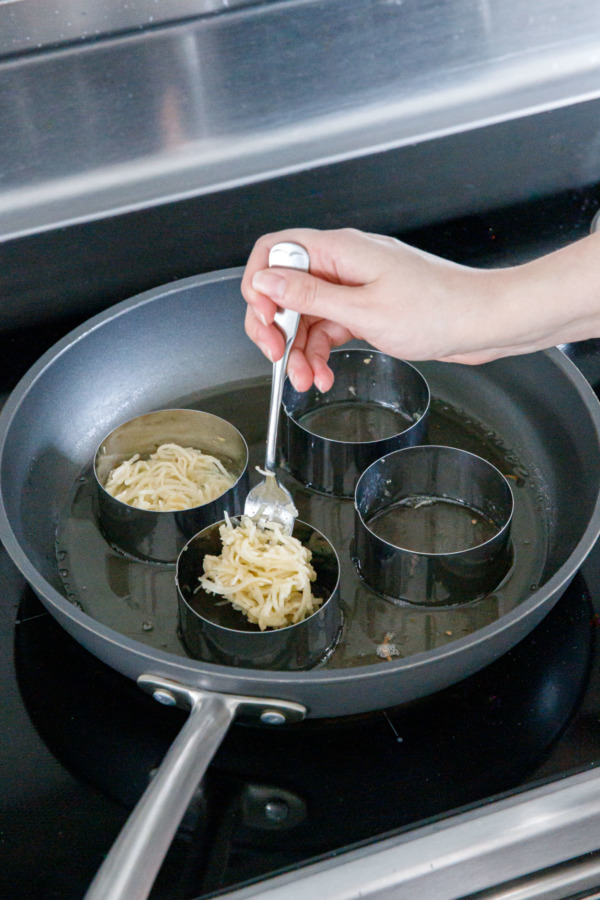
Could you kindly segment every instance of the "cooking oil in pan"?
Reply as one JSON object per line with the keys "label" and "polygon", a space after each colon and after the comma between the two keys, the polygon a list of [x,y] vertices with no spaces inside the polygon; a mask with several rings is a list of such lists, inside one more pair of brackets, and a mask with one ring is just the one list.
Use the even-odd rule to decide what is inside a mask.
{"label": "cooking oil in pan", "polygon": [[[351,557],[354,522],[354,502],[315,493],[282,470],[281,479],[291,491],[301,519],[314,525],[331,539],[341,560],[341,593],[345,624],[342,638],[332,655],[322,663],[323,667],[336,668],[385,664],[394,657],[407,657],[445,645],[496,621],[537,590],[547,555],[546,517],[540,508],[540,491],[536,480],[502,442],[501,438],[461,411],[434,397],[429,422],[429,442],[466,449],[487,459],[511,479],[515,503],[511,533],[512,568],[494,593],[478,601],[450,607],[435,609],[386,600],[369,589],[359,577]],[[57,565],[66,596],[92,617],[121,634],[151,646],[182,656],[188,655],[178,637],[178,608],[173,566],[149,564],[127,558],[107,545],[98,528],[93,508],[94,482],[91,466],[74,485],[57,530]],[[228,419],[244,434],[250,450],[250,479],[259,480],[254,467],[263,463],[270,380],[264,379],[214,389],[197,397],[178,398],[172,405],[203,409]]]}
{"label": "cooking oil in pan", "polygon": [[386,439],[402,432],[414,424],[412,419],[397,409],[373,402],[365,401],[340,401],[322,405],[311,410],[299,418],[299,423],[312,433],[326,439],[339,441],[366,442]]}
{"label": "cooking oil in pan", "polygon": [[395,546],[420,553],[443,554],[455,553],[484,544],[498,533],[497,525],[479,511],[459,502],[443,498],[413,497],[391,506],[369,519],[369,527],[375,535]]}

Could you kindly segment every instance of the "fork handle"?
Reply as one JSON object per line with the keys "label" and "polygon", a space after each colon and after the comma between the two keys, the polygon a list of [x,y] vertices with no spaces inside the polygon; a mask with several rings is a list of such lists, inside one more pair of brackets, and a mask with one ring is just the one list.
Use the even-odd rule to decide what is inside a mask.
{"label": "fork handle", "polygon": [[[284,354],[280,360],[273,364],[273,370],[265,462],[265,470],[271,474],[275,474],[276,466],[276,449],[279,418],[283,387],[289,354],[296,335],[301,314],[292,310],[283,309],[278,311],[274,318],[275,323],[282,333],[285,340]],[[309,257],[305,248],[292,242],[281,242],[272,248],[269,255],[269,267],[275,266],[298,269],[304,271],[309,271]]]}

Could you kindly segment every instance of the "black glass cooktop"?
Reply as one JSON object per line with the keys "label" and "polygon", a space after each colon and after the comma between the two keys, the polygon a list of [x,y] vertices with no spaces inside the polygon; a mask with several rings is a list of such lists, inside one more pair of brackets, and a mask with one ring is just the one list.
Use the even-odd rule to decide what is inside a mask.
{"label": "black glass cooktop", "polygon": [[[151,895],[154,900],[186,900],[213,895],[238,885],[466,807],[595,765],[600,758],[600,675],[597,650],[600,616],[600,546],[596,547],[564,595],[537,628],[513,650],[476,675],[433,696],[397,708],[360,717],[330,721],[311,720],[279,730],[235,724],[228,733],[186,815]],[[184,721],[185,713],[159,706],[130,681],[104,665],[70,638],[44,609],[0,547],[0,655],[2,736],[0,740],[0,896],[18,900],[75,900],[81,898],[126,819]],[[501,264],[543,251],[537,221],[548,221],[548,203],[544,214],[511,210],[406,236],[427,249],[470,262]],[[75,323],[64,322],[0,336],[0,389],[6,394],[36,358]],[[556,199],[562,231],[559,236],[546,224],[557,245],[584,234],[598,204],[584,192]],[[565,348],[596,388],[600,383],[600,341]]]}
{"label": "black glass cooktop", "polygon": [[[477,675],[437,694],[396,709],[348,720],[310,721],[280,730],[234,725],[217,754],[203,785],[192,803],[151,896],[176,900],[200,896],[446,813],[493,796],[591,765],[600,757],[600,676],[596,667],[600,604],[596,609],[584,574],[579,574],[556,606],[527,639]],[[3,593],[1,645],[3,697],[2,783],[0,897],[79,899],[182,724],[186,714],[159,706],[132,683],[94,658],[63,631],[45,611],[3,552],[0,556],[0,587]],[[589,564],[596,566],[600,560],[595,550]]]}

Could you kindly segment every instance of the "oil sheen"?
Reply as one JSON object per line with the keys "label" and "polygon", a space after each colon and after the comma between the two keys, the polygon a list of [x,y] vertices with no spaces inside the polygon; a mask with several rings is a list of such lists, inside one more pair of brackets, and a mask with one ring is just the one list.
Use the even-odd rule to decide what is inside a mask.
{"label": "oil sheen", "polygon": [[479,511],[460,503],[442,498],[416,497],[407,502],[398,503],[388,507],[369,520],[368,526],[374,534],[394,546],[419,553],[440,554],[456,553],[484,544],[498,533],[498,527]]}
{"label": "oil sheen", "polygon": [[398,409],[368,401],[340,401],[322,405],[311,410],[300,417],[298,421],[305,429],[318,436],[331,440],[360,443],[386,439],[404,431],[413,424],[412,420]]}
{"label": "oil sheen", "polygon": [[[515,502],[511,533],[512,566],[506,578],[491,595],[471,603],[434,609],[386,599],[373,592],[359,577],[352,558],[354,521],[354,502],[315,493],[281,469],[281,479],[293,495],[301,519],[314,525],[332,540],[341,562],[341,592],[344,623],[342,638],[332,654],[321,665],[327,669],[389,664],[390,653],[402,658],[443,646],[485,627],[520,604],[539,586],[547,553],[547,531],[543,499],[532,467],[505,446],[501,438],[472,416],[438,398],[432,382],[433,401],[430,415],[428,442],[457,447],[479,454],[500,469],[511,481]],[[127,558],[107,544],[99,530],[95,513],[94,479],[90,465],[75,482],[60,517],[56,540],[57,566],[66,596],[92,617],[121,634],[150,646],[183,657],[188,655],[179,637],[178,606],[173,566],[150,564]],[[171,405],[202,409],[226,418],[242,432],[249,446],[251,485],[261,477],[254,469],[264,463],[264,448],[271,379],[265,378],[223,386],[194,397],[173,398]]]}

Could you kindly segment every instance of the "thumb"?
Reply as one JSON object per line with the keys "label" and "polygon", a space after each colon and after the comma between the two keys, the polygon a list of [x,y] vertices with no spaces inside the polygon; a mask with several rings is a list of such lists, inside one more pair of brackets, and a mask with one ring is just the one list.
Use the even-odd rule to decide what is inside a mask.
{"label": "thumb", "polygon": [[349,286],[337,285],[299,270],[271,268],[257,271],[252,278],[252,286],[254,290],[268,297],[278,306],[295,310],[305,315],[326,319],[343,325],[351,330],[358,313],[357,292],[361,291],[360,286]]}

